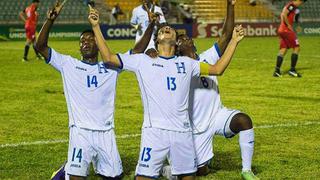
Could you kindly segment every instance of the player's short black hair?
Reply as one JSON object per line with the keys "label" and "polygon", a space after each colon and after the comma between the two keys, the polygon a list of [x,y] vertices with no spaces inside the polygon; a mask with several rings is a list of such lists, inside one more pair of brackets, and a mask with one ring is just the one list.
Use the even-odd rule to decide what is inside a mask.
{"label": "player's short black hair", "polygon": [[40,0],[34,0],[31,2],[36,3],[40,3]]}
{"label": "player's short black hair", "polygon": [[[154,36],[155,48],[158,49],[158,44],[157,40],[159,31],[160,29],[166,26],[168,26],[173,27],[171,26],[167,23],[160,23],[162,24],[158,25],[156,30],[154,34]],[[176,42],[178,39],[178,33],[176,29],[174,27],[173,29],[175,30],[176,34]]]}
{"label": "player's short black hair", "polygon": [[91,29],[87,29],[83,31],[80,35],[80,37],[85,33],[93,33],[91,34],[95,35],[93,30]]}

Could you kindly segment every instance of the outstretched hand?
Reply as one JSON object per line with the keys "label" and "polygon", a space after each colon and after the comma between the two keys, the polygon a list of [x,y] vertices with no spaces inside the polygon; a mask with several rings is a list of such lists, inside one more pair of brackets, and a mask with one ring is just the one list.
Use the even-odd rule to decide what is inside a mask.
{"label": "outstretched hand", "polygon": [[47,19],[51,20],[55,20],[57,18],[65,3],[65,0],[64,2],[60,2],[60,0],[57,0],[53,8],[49,9],[49,11],[47,13]]}
{"label": "outstretched hand", "polygon": [[89,4],[88,7],[89,5],[89,14],[88,19],[90,23],[92,26],[93,27],[99,25],[99,12],[95,9]]}
{"label": "outstretched hand", "polygon": [[233,32],[232,39],[237,40],[235,41],[240,42],[244,37],[244,30],[242,26],[243,25],[238,25],[234,28]]}

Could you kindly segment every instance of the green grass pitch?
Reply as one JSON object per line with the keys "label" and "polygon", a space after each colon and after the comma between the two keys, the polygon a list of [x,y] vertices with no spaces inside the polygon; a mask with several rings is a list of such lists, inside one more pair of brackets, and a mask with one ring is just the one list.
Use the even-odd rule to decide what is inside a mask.
{"label": "green grass pitch", "polygon": [[[253,171],[262,179],[316,179],[320,177],[320,143],[319,139],[320,131],[320,37],[300,37],[301,49],[297,69],[304,76],[298,79],[289,77],[286,73],[290,66],[290,53],[286,56],[282,69],[285,77],[279,78],[272,77],[278,48],[278,39],[274,38],[245,38],[239,46],[232,62],[224,75],[219,78],[222,101],[226,107],[238,109],[250,115],[254,122],[255,130],[255,153],[253,161]],[[28,143],[68,139],[68,121],[67,110],[62,85],[62,80],[58,72],[43,62],[36,60],[32,48],[29,55],[30,62],[26,63],[21,62],[25,42],[0,42],[0,179],[49,179],[51,173],[59,167],[67,158],[67,142],[58,143],[31,145],[21,145],[22,141]],[[115,114],[116,132],[117,136],[140,134],[143,110],[137,81],[133,73],[125,72],[120,75],[117,87],[116,107]],[[216,137],[214,142],[215,156],[212,163],[213,169],[210,175],[200,179],[240,179],[241,162],[238,144],[238,136],[227,140],[221,137]],[[123,163],[125,179],[133,179],[134,172],[139,150],[140,136],[135,136],[117,139],[118,146]],[[61,53],[68,54],[79,58],[79,41],[51,41],[49,45]],[[133,46],[133,41],[110,41],[109,44],[114,52],[124,52]],[[213,45],[213,39],[197,39],[196,43],[200,53]],[[91,174],[91,179],[99,179]]]}

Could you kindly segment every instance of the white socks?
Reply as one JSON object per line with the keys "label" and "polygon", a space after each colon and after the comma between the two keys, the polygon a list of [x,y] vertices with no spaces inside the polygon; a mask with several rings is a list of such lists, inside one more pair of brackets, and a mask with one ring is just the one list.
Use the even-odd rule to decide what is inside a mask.
{"label": "white socks", "polygon": [[239,143],[241,152],[242,164],[242,171],[246,171],[251,170],[252,159],[254,150],[254,132],[253,128],[251,129],[250,129],[242,131],[239,132]]}

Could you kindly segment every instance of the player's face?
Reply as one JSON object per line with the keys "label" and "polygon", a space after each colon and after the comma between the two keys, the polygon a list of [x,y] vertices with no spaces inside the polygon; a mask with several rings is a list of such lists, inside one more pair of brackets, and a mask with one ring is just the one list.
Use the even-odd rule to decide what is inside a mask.
{"label": "player's face", "polygon": [[176,41],[176,31],[172,28],[169,26],[165,26],[161,28],[158,32],[158,41],[160,42],[164,40],[171,41],[177,42]]}
{"label": "player's face", "polygon": [[194,50],[195,52],[195,46],[192,38],[190,38],[186,35],[185,34],[180,36],[179,35],[177,42],[178,47],[178,51],[181,53],[189,51],[191,51],[195,53]]}
{"label": "player's face", "polygon": [[89,32],[82,34],[82,36],[80,38],[80,51],[84,59],[88,58],[92,58],[96,56],[97,56],[98,52],[98,47],[97,47],[94,34],[93,34]]}

